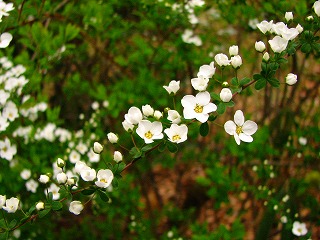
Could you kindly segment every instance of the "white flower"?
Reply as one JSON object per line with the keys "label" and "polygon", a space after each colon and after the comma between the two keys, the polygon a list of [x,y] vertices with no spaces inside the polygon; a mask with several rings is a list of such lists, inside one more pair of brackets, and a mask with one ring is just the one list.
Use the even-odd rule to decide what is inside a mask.
{"label": "white flower", "polygon": [[[7,32],[6,32],[2,34],[1,33],[0,40],[0,48],[6,48],[10,43],[12,39],[13,38],[11,34]],[[1,1],[0,3],[1,5]]]}
{"label": "white flower", "polygon": [[229,47],[229,52],[230,56],[234,56],[238,55],[239,49],[237,45],[234,45]]}
{"label": "white flower", "polygon": [[286,77],[285,79],[287,84],[290,85],[294,85],[297,81],[297,75],[293,74],[294,73],[289,73]]}
{"label": "white flower", "polygon": [[0,22],[3,15],[4,16],[8,16],[9,14],[8,12],[13,10],[14,9],[13,4],[14,3],[8,3],[6,4],[5,2],[1,1],[0,4]]}
{"label": "white flower", "polygon": [[94,142],[94,144],[93,149],[94,153],[99,154],[103,151],[103,146],[98,142]]}
{"label": "white flower", "polygon": [[299,24],[297,24],[296,28],[300,34],[303,30],[303,27]]}
{"label": "white flower", "polygon": [[81,156],[76,150],[72,150],[69,155],[69,160],[70,162],[75,164],[76,162],[80,161]]}
{"label": "white flower", "polygon": [[156,122],[151,122],[147,120],[142,120],[139,124],[137,130],[136,128],[136,133],[148,144],[153,142],[154,140],[163,138],[162,127],[162,123],[160,122],[154,121]]}
{"label": "white flower", "polygon": [[36,206],[36,210],[39,211],[43,209],[44,209],[45,205],[44,206],[44,202],[41,201],[37,203]]}
{"label": "white flower", "polygon": [[107,137],[109,141],[113,144],[117,143],[118,141],[118,136],[115,134],[111,132],[107,134]]}
{"label": "white flower", "polygon": [[281,36],[283,32],[285,32],[288,28],[286,24],[282,22],[278,22],[274,24],[272,24],[272,32],[276,34],[277,35]]}
{"label": "white flower", "polygon": [[16,197],[11,197],[11,198],[6,200],[6,204],[2,208],[9,213],[15,213],[18,208],[19,204],[19,199],[15,198]]}
{"label": "white flower", "polygon": [[295,38],[299,35],[299,30],[296,28],[289,28],[291,29],[287,29],[281,33],[281,36],[285,39],[289,41],[289,40],[293,40]]}
{"label": "white flower", "polygon": [[290,20],[293,20],[293,13],[291,12],[286,12],[285,14],[285,18],[288,23]]}
{"label": "white flower", "polygon": [[57,178],[57,182],[60,184],[65,184],[67,180],[67,175],[63,172],[59,173],[58,173],[56,177]]}
{"label": "white flower", "polygon": [[224,128],[227,133],[234,136],[235,140],[238,145],[240,145],[240,140],[244,141],[245,142],[252,142],[253,140],[254,139],[250,136],[253,134],[257,131],[258,128],[256,123],[250,120],[245,121],[243,113],[241,110],[237,110],[234,116],[234,121],[229,120],[224,124]]}
{"label": "white flower", "polygon": [[202,45],[202,41],[200,37],[195,35],[194,34],[192,30],[186,29],[183,34],[182,36],[182,40],[186,43],[191,44],[195,44],[196,46],[200,46]]}
{"label": "white flower", "polygon": [[2,115],[5,119],[6,118],[11,121],[15,120],[19,115],[18,112],[18,108],[17,110],[16,104],[11,101],[8,101],[5,106],[3,110]]}
{"label": "white flower", "polygon": [[180,81],[178,81],[172,80],[169,84],[168,86],[163,86],[168,93],[171,94],[171,93],[175,95],[176,93],[180,88]]}
{"label": "white flower", "polygon": [[14,158],[13,157],[17,152],[17,150],[16,145],[11,145],[10,140],[6,137],[3,142],[0,139],[0,157],[5,159],[9,161],[10,161]]}
{"label": "white flower", "polygon": [[209,117],[209,113],[210,113],[217,110],[217,106],[214,104],[210,102],[210,96],[209,92],[199,92],[196,96],[188,95],[184,96],[181,101],[183,108],[184,106],[183,112],[184,118],[187,119],[192,119],[196,118],[199,121],[203,123],[207,121]]}
{"label": "white flower", "polygon": [[163,115],[162,112],[161,112],[158,110],[156,110],[153,115],[158,121]]}
{"label": "white flower", "polygon": [[224,102],[229,102],[232,98],[232,93],[230,89],[228,88],[223,88],[220,93],[220,99]]}
{"label": "white flower", "polygon": [[0,210],[4,205],[6,200],[6,196],[4,195],[0,195]]}
{"label": "white flower", "polygon": [[109,169],[104,170],[100,169],[97,174],[97,181],[95,183],[98,187],[102,188],[106,188],[109,187],[114,177],[113,172]]}
{"label": "white flower", "polygon": [[131,107],[128,111],[128,113],[124,116],[126,121],[129,123],[133,124],[134,125],[138,124],[143,118],[143,117],[142,113],[140,109],[136,107]]}
{"label": "white flower", "polygon": [[59,189],[60,191],[60,189],[56,184],[52,183],[48,189],[47,190],[47,191],[45,189],[45,193],[50,192],[52,193],[52,199],[54,200],[58,200],[60,197]]}
{"label": "white flower", "polygon": [[22,179],[26,180],[30,178],[31,174],[31,171],[28,169],[23,169],[25,170],[21,171],[20,175]]}
{"label": "white flower", "polygon": [[77,215],[79,215],[83,209],[84,208],[83,204],[79,201],[72,201],[69,206],[69,211],[74,214]]}
{"label": "white flower", "polygon": [[186,141],[187,139],[188,128],[187,127],[185,124],[180,125],[180,126],[176,124],[172,124],[170,127],[170,128],[165,129],[164,131],[168,137],[168,139],[172,142],[176,143],[180,143]]}
{"label": "white flower", "polygon": [[304,223],[300,223],[299,221],[295,221],[293,224],[292,231],[293,234],[297,236],[301,236],[306,235],[308,231],[306,227],[306,224]]}
{"label": "white flower", "polygon": [[193,78],[191,79],[191,83],[194,89],[200,91],[205,91],[208,85],[209,79],[204,77],[201,75],[197,78]]}
{"label": "white flower", "polygon": [[99,103],[96,101],[95,101],[91,104],[91,108],[94,110],[98,110],[99,108]]}
{"label": "white flower", "polygon": [[80,171],[80,175],[83,180],[86,181],[93,181],[96,177],[96,173],[95,169],[93,169],[88,166],[84,166]]}
{"label": "white flower", "polygon": [[267,53],[266,51],[263,55],[263,60],[267,62],[268,62],[268,61],[270,58],[268,51]]}
{"label": "white flower", "polygon": [[272,51],[276,53],[280,53],[282,52],[286,49],[288,42],[289,41],[279,36],[275,36],[273,39],[268,41],[272,50],[274,50]]}
{"label": "white flower", "polygon": [[203,65],[199,68],[199,72],[197,74],[198,77],[203,76],[205,78],[211,78],[215,73],[216,68],[214,66],[214,61],[213,61],[208,65]]}
{"label": "white flower", "polygon": [[149,117],[147,116],[152,116],[154,113],[154,109],[148,104],[143,106],[142,107],[142,112],[144,116]]}
{"label": "white flower", "polygon": [[316,15],[320,17],[320,0],[319,0],[315,2],[313,6],[314,10],[316,14]]}
{"label": "white flower", "polygon": [[8,123],[7,118],[5,118],[2,116],[0,116],[0,132],[3,131],[5,131],[9,125],[9,121]]}
{"label": "white flower", "polygon": [[85,154],[88,150],[88,149],[87,145],[82,142],[79,142],[77,146],[76,145],[76,150],[78,150],[80,154]]}
{"label": "white flower", "polygon": [[121,153],[122,152],[116,151],[115,150],[113,158],[115,162],[116,161],[118,163],[122,161],[123,159],[123,157]]}
{"label": "white flower", "polygon": [[27,190],[33,193],[35,193],[39,184],[35,180],[31,179],[29,180],[28,180],[25,184]]}
{"label": "white flower", "polygon": [[86,163],[79,160],[79,161],[76,162],[74,169],[76,173],[80,174],[80,173],[82,170],[83,169],[88,166],[86,164]]}
{"label": "white flower", "polygon": [[59,168],[63,168],[65,165],[65,161],[63,159],[59,158],[57,160],[57,165]]}
{"label": "white flower", "polygon": [[263,41],[258,41],[255,43],[255,47],[256,51],[261,52],[263,52],[266,48],[266,47]]}
{"label": "white flower", "polygon": [[265,20],[261,21],[263,22],[257,24],[257,26],[262,33],[265,34],[271,30],[273,24],[273,20],[272,20],[269,22]]}
{"label": "white flower", "polygon": [[230,59],[232,67],[236,69],[240,67],[242,64],[242,58],[238,55],[231,57],[231,61]]}
{"label": "white flower", "polygon": [[307,143],[307,138],[303,137],[299,137],[298,141],[300,145],[306,145]]}
{"label": "white flower", "polygon": [[45,175],[40,175],[39,180],[39,182],[44,184],[48,183],[50,179],[49,176]]}
{"label": "white flower", "polygon": [[216,62],[220,67],[227,66],[230,64],[230,60],[228,59],[227,55],[223,54],[224,53],[220,53],[216,55],[215,56],[214,58]]}
{"label": "white flower", "polygon": [[179,124],[181,121],[181,117],[179,113],[175,110],[169,110],[168,112],[168,116],[167,118],[170,122],[171,120],[171,123]]}
{"label": "white flower", "polygon": [[129,132],[127,131],[132,131],[134,127],[135,126],[126,120],[125,119],[122,123],[122,125],[125,130],[125,131]]}
{"label": "white flower", "polygon": [[288,221],[286,216],[282,216],[280,219],[281,222],[283,223],[287,223],[287,221]]}
{"label": "white flower", "polygon": [[90,162],[99,162],[100,160],[100,155],[96,153],[91,149],[90,150],[87,154],[88,158]]}

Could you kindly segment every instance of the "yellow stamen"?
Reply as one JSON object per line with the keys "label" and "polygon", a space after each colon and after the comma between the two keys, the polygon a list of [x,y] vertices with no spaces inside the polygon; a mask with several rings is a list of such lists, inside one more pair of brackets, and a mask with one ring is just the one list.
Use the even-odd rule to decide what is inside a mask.
{"label": "yellow stamen", "polygon": [[181,139],[182,138],[178,135],[174,135],[172,138],[173,141],[177,141]]}
{"label": "yellow stamen", "polygon": [[153,136],[153,134],[149,131],[145,133],[145,137],[149,139],[151,139]]}
{"label": "yellow stamen", "polygon": [[236,132],[238,135],[243,132],[242,130],[242,126],[237,126],[236,128]]}
{"label": "yellow stamen", "polygon": [[203,111],[203,106],[202,106],[198,104],[197,103],[194,109],[195,112],[198,113],[202,113]]}

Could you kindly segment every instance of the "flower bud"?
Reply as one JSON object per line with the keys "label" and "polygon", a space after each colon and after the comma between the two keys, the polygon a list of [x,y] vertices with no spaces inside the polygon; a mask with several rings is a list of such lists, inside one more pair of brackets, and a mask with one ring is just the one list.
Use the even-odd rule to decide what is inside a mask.
{"label": "flower bud", "polygon": [[226,81],[225,80],[222,84],[223,87],[228,87],[229,85],[230,84]]}
{"label": "flower bud", "polygon": [[114,161],[116,161],[118,163],[122,161],[123,159],[123,157],[121,153],[122,152],[116,151],[114,153]]}
{"label": "flower bud", "polygon": [[315,12],[318,17],[320,17],[320,1],[319,0],[315,2],[313,6]]}
{"label": "flower bud", "polygon": [[57,175],[57,180],[59,184],[65,184],[67,180],[67,175],[63,172],[59,173]]}
{"label": "flower bud", "polygon": [[98,142],[94,142],[94,144],[93,149],[94,153],[99,154],[103,151],[103,146]]}
{"label": "flower bud", "polygon": [[303,30],[303,28],[299,23],[296,27],[296,28],[300,34]]}
{"label": "flower bud", "polygon": [[57,161],[57,165],[59,168],[63,168],[65,165],[65,161],[60,158],[59,157]]}
{"label": "flower bud", "polygon": [[220,53],[216,55],[215,56],[214,58],[216,62],[220,67],[224,67],[229,65],[230,64],[230,60],[228,59],[227,55]]}
{"label": "flower bud", "polygon": [[154,114],[154,110],[151,106],[147,104],[147,105],[142,106],[142,112],[144,116],[149,117],[147,116],[152,116]]}
{"label": "flower bud", "polygon": [[285,18],[288,23],[290,21],[293,20],[293,13],[291,12],[286,12],[285,14]]}
{"label": "flower bud", "polygon": [[36,210],[39,211],[44,209],[45,207],[44,202],[41,201],[37,203],[36,206]]}
{"label": "flower bud", "polygon": [[257,41],[255,44],[255,47],[256,51],[261,52],[262,53],[266,48],[265,44],[263,44],[265,43],[261,41]]}
{"label": "flower bud", "polygon": [[66,184],[70,186],[75,184],[75,179],[73,178],[68,178]]}
{"label": "flower bud", "polygon": [[294,85],[297,81],[297,75],[293,74],[294,73],[289,73],[286,77],[286,83],[289,85]]}
{"label": "flower bud", "polygon": [[268,62],[270,57],[268,52],[265,52],[263,56],[263,60],[267,62]]}
{"label": "flower bud", "polygon": [[314,19],[312,15],[309,16],[305,18],[307,19],[305,20],[309,21],[313,21],[313,19]]}
{"label": "flower bud", "polygon": [[45,175],[40,175],[39,180],[40,182],[44,184],[48,183],[50,179],[49,176]]}
{"label": "flower bud", "polygon": [[234,45],[229,47],[229,52],[230,56],[234,56],[238,55],[238,50],[239,52],[238,47],[237,45]]}
{"label": "flower bud", "polygon": [[107,137],[110,142],[114,144],[118,142],[118,136],[115,134],[111,132],[107,134]]}
{"label": "flower bud", "polygon": [[240,67],[242,64],[242,58],[238,55],[236,56],[231,57],[231,63],[232,67],[236,69]]}
{"label": "flower bud", "polygon": [[223,88],[220,93],[220,99],[224,102],[229,102],[232,98],[232,93],[230,89],[228,88]]}
{"label": "flower bud", "polygon": [[154,117],[158,120],[162,117],[162,113],[158,110],[157,109],[154,113]]}

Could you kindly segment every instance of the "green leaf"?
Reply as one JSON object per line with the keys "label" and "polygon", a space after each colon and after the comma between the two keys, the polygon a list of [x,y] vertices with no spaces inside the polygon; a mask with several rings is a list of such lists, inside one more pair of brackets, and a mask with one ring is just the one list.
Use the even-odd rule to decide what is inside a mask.
{"label": "green leaf", "polygon": [[69,24],[66,26],[65,35],[65,40],[68,41],[69,41],[75,38],[78,34],[80,30],[79,28],[71,24]]}
{"label": "green leaf", "polygon": [[233,107],[235,104],[232,100],[230,101],[225,103],[226,106],[229,107]]}
{"label": "green leaf", "polygon": [[80,192],[84,195],[93,195],[91,194],[95,193],[96,189],[92,188],[88,188],[90,189],[85,189]]}
{"label": "green leaf", "polygon": [[119,183],[118,179],[116,179],[121,177],[121,174],[120,177],[117,175],[116,176],[117,178],[114,178],[112,182],[112,187],[115,189],[119,187]]}
{"label": "green leaf", "polygon": [[61,202],[57,201],[53,201],[52,204],[52,210],[57,211],[61,209],[62,209],[63,206]]}
{"label": "green leaf", "polygon": [[234,76],[231,80],[231,84],[237,86],[238,84],[238,79],[235,77]]}
{"label": "green leaf", "polygon": [[30,215],[36,210],[36,206],[34,204],[33,207],[32,205],[27,213],[29,215]]}
{"label": "green leaf", "polygon": [[151,149],[157,144],[155,143],[151,144],[148,144],[141,148],[141,150],[142,152],[146,152]]}
{"label": "green leaf", "polygon": [[241,80],[240,81],[240,86],[243,86],[247,84],[251,81],[251,79],[247,77],[246,77]]}
{"label": "green leaf", "polygon": [[226,104],[224,102],[220,102],[218,105],[217,112],[218,114],[222,115],[226,110]]}
{"label": "green leaf", "polygon": [[14,219],[9,223],[9,226],[8,224],[9,229],[13,229],[17,224],[17,221],[18,220]]}
{"label": "green leaf", "polygon": [[278,88],[280,85],[280,81],[279,80],[275,78],[272,78],[267,80],[271,86]]}
{"label": "green leaf", "polygon": [[51,203],[53,198],[53,194],[54,193],[50,192],[48,194],[48,202]]}
{"label": "green leaf", "polygon": [[4,230],[4,231],[0,229],[0,240],[5,240],[9,239],[9,231]]}
{"label": "green leaf", "polygon": [[260,79],[256,82],[255,87],[256,88],[254,89],[259,90],[265,87],[267,82],[266,79]]}
{"label": "green leaf", "polygon": [[40,219],[41,218],[42,218],[48,214],[51,210],[50,206],[49,208],[47,208],[43,210],[39,211],[38,215]]}
{"label": "green leaf", "polygon": [[264,78],[260,75],[262,74],[254,74],[253,77],[253,79],[259,81],[257,80],[262,79]]}
{"label": "green leaf", "polygon": [[201,124],[200,127],[199,132],[200,130],[200,135],[204,137],[208,135],[209,131],[209,126],[208,122],[205,122]]}
{"label": "green leaf", "polygon": [[220,101],[220,97],[219,94],[215,93],[211,93],[212,100],[213,99],[219,101]]}
{"label": "green leaf", "polygon": [[134,147],[129,151],[130,156],[131,154],[134,159],[139,158],[142,156],[142,153],[138,148]]}
{"label": "green leaf", "polygon": [[4,219],[0,219],[0,228],[5,228],[6,230],[7,226],[6,223]]}
{"label": "green leaf", "polygon": [[107,202],[111,201],[110,200],[109,196],[104,192],[100,190],[98,190],[98,194],[102,201]]}
{"label": "green leaf", "polygon": [[127,165],[123,162],[119,162],[121,163],[118,163],[118,166],[117,173],[120,173],[126,166]]}
{"label": "green leaf", "polygon": [[164,141],[162,142],[161,143],[158,148],[159,153],[160,152],[163,152],[165,150],[166,146],[166,142]]}
{"label": "green leaf", "polygon": [[177,145],[173,143],[168,141],[166,144],[168,150],[172,153],[174,153],[178,151],[178,146]]}
{"label": "green leaf", "polygon": [[304,43],[303,45],[302,43],[301,50],[303,53],[310,53],[312,49],[311,44],[307,43]]}
{"label": "green leaf", "polygon": [[216,115],[209,115],[208,121],[215,121],[216,120],[218,116]]}

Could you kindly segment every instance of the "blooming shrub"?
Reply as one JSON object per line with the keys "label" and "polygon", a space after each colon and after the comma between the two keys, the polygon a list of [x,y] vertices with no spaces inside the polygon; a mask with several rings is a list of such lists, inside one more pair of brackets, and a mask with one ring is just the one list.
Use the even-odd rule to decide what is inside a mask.
{"label": "blooming shrub", "polygon": [[[0,204],[2,214],[0,218],[0,237],[4,239],[61,237],[67,239],[73,238],[150,239],[260,239],[276,236],[286,240],[295,236],[305,238],[316,236],[320,232],[317,220],[318,205],[319,171],[315,168],[319,157],[318,114],[317,109],[319,84],[316,65],[320,53],[319,32],[319,0],[311,4],[302,0],[295,6],[285,1],[278,3],[257,1],[258,7],[223,0],[212,4],[196,0],[180,3],[144,1],[126,2],[112,0],[107,2],[67,2],[43,1],[41,5],[33,1],[0,2],[0,17],[5,32],[0,37],[1,59],[0,93],[1,97],[0,135]],[[76,222],[75,229],[68,228]],[[287,12],[294,7],[296,12]]]}

